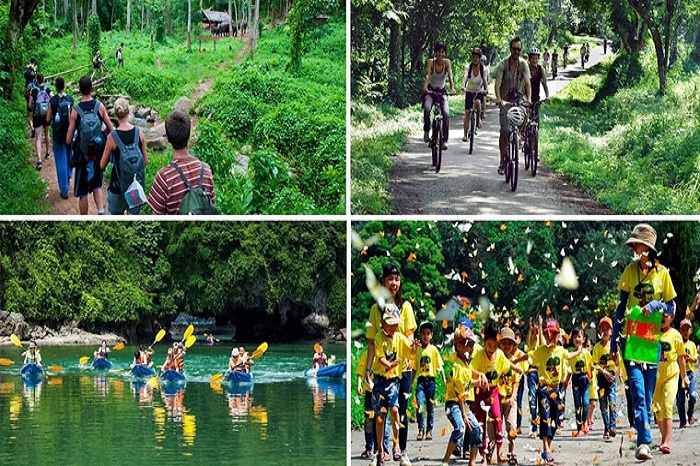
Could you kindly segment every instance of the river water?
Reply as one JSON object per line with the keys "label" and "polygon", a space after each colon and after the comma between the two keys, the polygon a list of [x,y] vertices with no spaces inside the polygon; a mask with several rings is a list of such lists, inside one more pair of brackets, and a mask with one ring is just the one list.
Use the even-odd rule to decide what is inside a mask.
{"label": "river water", "polygon": [[[189,379],[184,389],[162,391],[157,383],[133,379],[127,370],[137,347],[129,346],[110,355],[114,370],[98,373],[78,362],[80,356],[91,356],[96,347],[41,347],[44,366],[61,365],[63,370],[59,373],[49,372],[46,380],[35,386],[24,384],[20,378],[21,350],[15,347],[0,347],[0,357],[14,359],[15,365],[0,368],[0,465],[157,465],[185,464],[212,465],[345,465],[347,427],[345,379],[338,381],[306,380],[304,371],[310,363],[313,353],[311,345],[272,345],[253,367],[255,382],[251,389],[230,390],[209,381],[212,375],[226,368],[231,346],[208,347],[197,345],[187,351],[185,371]],[[326,354],[335,354],[339,362],[345,362],[345,347],[328,345]],[[167,346],[158,344],[154,360],[157,365],[162,364]],[[257,345],[248,345],[251,354]]]}

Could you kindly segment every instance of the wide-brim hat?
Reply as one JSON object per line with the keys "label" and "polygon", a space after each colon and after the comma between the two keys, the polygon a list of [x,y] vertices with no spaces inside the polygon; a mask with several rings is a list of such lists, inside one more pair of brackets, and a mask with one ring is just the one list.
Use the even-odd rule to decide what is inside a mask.
{"label": "wide-brim hat", "polygon": [[647,224],[639,224],[634,227],[631,237],[626,241],[626,244],[631,246],[636,243],[643,244],[647,246],[656,253],[657,251],[655,245],[657,237],[656,230],[651,226]]}
{"label": "wide-brim hat", "polygon": [[514,331],[511,328],[507,327],[503,327],[500,332],[501,341],[508,340],[512,340],[510,341],[516,342],[515,335]]}

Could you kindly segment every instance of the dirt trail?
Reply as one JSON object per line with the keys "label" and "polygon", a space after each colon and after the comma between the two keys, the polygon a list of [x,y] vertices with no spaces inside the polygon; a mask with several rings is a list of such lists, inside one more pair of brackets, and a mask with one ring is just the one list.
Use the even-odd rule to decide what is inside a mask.
{"label": "dirt trail", "polygon": [[[52,148],[50,151],[52,155],[49,159],[42,159],[43,167],[40,173],[42,178],[47,184],[46,194],[47,200],[51,206],[50,215],[79,215],[78,200],[73,197],[73,181],[71,179],[68,199],[61,199],[58,187],[54,157]],[[211,77],[197,85],[191,96],[193,103],[211,90],[215,77]],[[250,48],[251,44],[251,38],[247,35],[244,40],[244,44],[233,63],[238,64],[245,56]],[[97,211],[92,194],[88,199],[88,215],[97,215]],[[31,157],[32,165],[36,164],[36,156],[34,140],[29,140],[32,146]],[[198,116],[192,116],[192,125],[195,129],[198,122]],[[107,191],[107,186],[105,183],[102,189],[106,203]],[[227,64],[223,61],[219,67],[219,71],[225,70]],[[45,149],[42,143],[42,150],[45,154]]]}
{"label": "dirt trail", "polygon": [[[468,143],[462,142],[463,128],[463,108],[453,108],[450,124],[449,149],[444,152],[441,172],[437,175],[431,165],[430,148],[423,142],[421,128],[409,136],[409,141],[394,162],[389,190],[395,203],[395,214],[436,214],[440,215],[463,214],[471,215],[606,214],[610,213],[606,207],[600,205],[584,192],[540,163],[536,178],[524,171],[524,157],[519,155],[519,172],[517,192],[513,193],[504,181],[504,177],[497,174],[500,156],[498,148],[499,114],[494,102],[487,102],[484,122],[476,137],[473,155],[468,155]],[[580,63],[559,71],[558,79],[549,83],[550,96],[561,90],[563,86],[583,72]],[[600,62],[604,58],[601,47],[592,48],[587,68]],[[461,76],[455,76],[456,82],[461,82]]]}

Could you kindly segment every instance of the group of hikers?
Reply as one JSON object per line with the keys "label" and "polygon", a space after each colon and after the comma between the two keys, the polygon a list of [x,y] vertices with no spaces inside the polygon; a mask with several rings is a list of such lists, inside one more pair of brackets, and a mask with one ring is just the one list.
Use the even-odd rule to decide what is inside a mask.
{"label": "group of hikers", "polygon": [[[158,171],[147,197],[145,191],[145,165],[149,162],[144,131],[132,122],[131,108],[127,99],[120,96],[114,103],[115,126],[109,116],[105,105],[93,97],[93,82],[90,76],[82,76],[79,81],[80,100],[76,103],[73,97],[66,93],[66,82],[62,76],[55,79],[56,94],[50,89],[43,74],[37,72],[36,61],[33,57],[25,70],[25,92],[30,133],[34,139],[37,159],[36,168],[41,171],[44,159],[50,159],[52,150],[56,168],[57,182],[61,198],[68,199],[71,179],[73,177],[73,196],[79,199],[79,211],[82,216],[88,214],[88,196],[92,193],[98,215],[104,215],[107,209],[111,215],[140,214],[142,204],[148,204],[153,214],[218,214],[212,171],[209,166],[190,153],[188,147],[191,131],[191,120],[185,112],[177,110],[170,113],[165,122],[166,137],[173,150],[173,161]],[[113,165],[105,203],[103,188],[103,175],[109,163]],[[122,44],[117,52],[118,62],[123,66]],[[100,70],[102,65],[99,50],[96,59]],[[54,134],[50,145],[49,126]],[[45,148],[42,153],[42,138]]]}
{"label": "group of hikers", "polygon": [[[393,459],[403,466],[411,465],[407,452],[409,420],[407,410],[414,388],[418,441],[433,439],[436,379],[440,378],[445,386],[444,404],[445,414],[453,428],[441,464],[447,465],[452,456],[468,459],[470,466],[475,466],[479,455],[484,466],[489,462],[518,464],[515,447],[516,438],[522,434],[523,413],[529,412],[531,426],[529,436],[542,440],[540,465],[555,464],[552,446],[553,438],[564,426],[567,387],[572,387],[576,423],[572,437],[591,435],[596,402],[600,408],[603,425],[601,440],[608,441],[619,433],[617,394],[622,385],[626,399],[630,439],[636,433],[635,458],[641,461],[651,460],[651,427],[655,419],[660,432],[659,452],[670,455],[674,403],[680,415],[680,429],[696,422],[693,412],[696,399],[694,374],[698,350],[691,340],[692,322],[686,318],[674,325],[676,293],[668,271],[659,261],[656,246],[656,231],[649,224],[637,224],[626,243],[632,251],[632,261],[625,269],[617,285],[619,304],[612,316],[602,316],[595,327],[598,340],[594,346],[583,325],[564,332],[555,318],[531,320],[526,340],[522,342],[519,323],[511,317],[480,322],[480,332],[467,316],[457,320],[452,338],[453,352],[443,353],[453,363],[446,372],[440,351],[431,342],[434,326],[428,321],[417,325],[411,303],[402,296],[400,269],[396,264],[386,263],[381,280],[389,295],[386,305],[375,304],[370,311],[366,334],[369,344],[357,367],[358,394],[365,394],[365,446],[362,458],[371,459],[371,466],[382,465],[392,458],[389,442],[393,443]],[[661,322],[651,344],[656,363],[638,360],[631,339],[637,325],[630,313],[636,308],[647,317],[657,312]],[[694,298],[694,307],[700,304],[700,291]],[[505,440],[509,443],[506,455],[502,448]]]}

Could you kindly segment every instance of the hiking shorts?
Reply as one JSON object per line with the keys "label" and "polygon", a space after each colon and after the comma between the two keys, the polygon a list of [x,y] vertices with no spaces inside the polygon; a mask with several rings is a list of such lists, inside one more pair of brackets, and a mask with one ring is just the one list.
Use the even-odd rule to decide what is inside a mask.
{"label": "hiking shorts", "polygon": [[40,116],[34,115],[33,118],[33,126],[36,130],[42,127],[48,127],[49,125],[46,120],[46,116]]}
{"label": "hiking shorts", "polygon": [[88,182],[88,169],[86,164],[82,165],[75,166],[74,196],[78,198],[84,197],[90,194],[96,189],[101,189],[103,184],[103,171],[97,167],[92,179]]}
{"label": "hiking shorts", "polygon": [[107,194],[108,206],[108,210],[111,215],[123,215],[127,210],[130,215],[136,215],[140,214],[141,206],[136,206],[129,208],[127,203],[123,194],[120,193],[118,194],[108,190]]}

